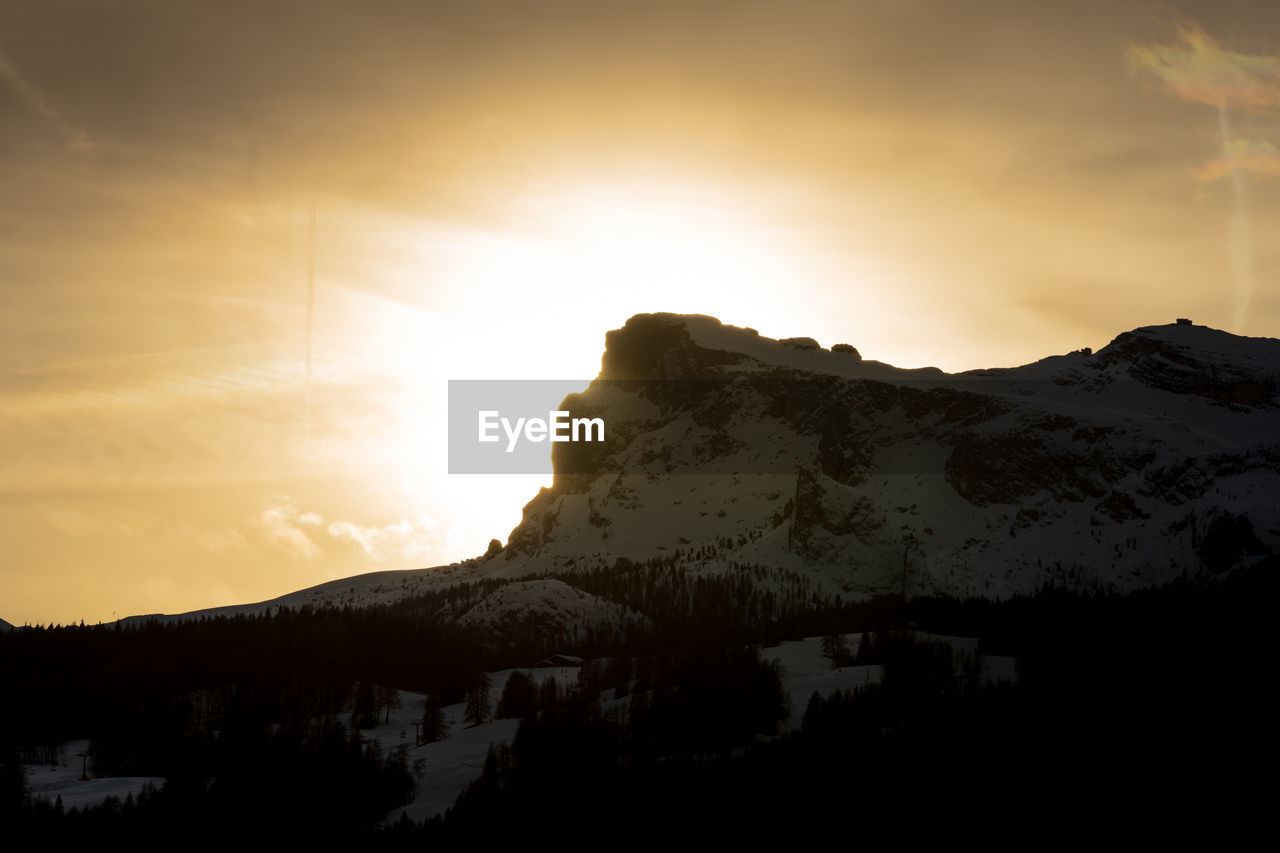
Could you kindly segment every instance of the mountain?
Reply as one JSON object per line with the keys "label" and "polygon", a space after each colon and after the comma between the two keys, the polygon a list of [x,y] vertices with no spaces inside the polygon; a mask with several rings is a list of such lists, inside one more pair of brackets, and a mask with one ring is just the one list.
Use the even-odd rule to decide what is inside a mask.
{"label": "mountain", "polygon": [[608,426],[605,443],[553,444],[554,483],[531,500],[504,550],[481,561],[475,571],[490,578],[571,571],[666,558],[698,571],[731,572],[746,566],[779,568],[802,575],[826,592],[856,597],[893,592],[1003,597],[1051,584],[1124,591],[1189,575],[1223,572],[1280,548],[1280,340],[1237,336],[1185,322],[1126,331],[1097,353],[1083,350],[1018,367],[947,374],[933,368],[905,370],[862,358],[849,344],[825,349],[809,338],[772,340],[705,316],[638,315],[607,337],[600,376],[584,393],[565,400],[561,408],[602,418]]}
{"label": "mountain", "polygon": [[166,618],[258,611],[275,606],[380,604],[472,582],[506,583],[462,609],[451,604],[447,618],[479,626],[541,626],[544,632],[585,631],[592,623],[642,624],[653,617],[653,590],[623,595],[590,577],[656,567],[665,572],[666,596],[679,598],[683,578],[730,578],[774,596],[774,614],[818,597],[858,598],[887,593],[1004,597],[1052,584],[1073,589],[1126,591],[1183,577],[1223,574],[1280,548],[1280,340],[1242,337],[1184,322],[1125,331],[1097,353],[1082,350],[1017,367],[948,374],[935,368],[908,370],[865,359],[847,343],[825,349],[809,337],[775,340],[698,315],[644,314],[607,334],[600,375],[583,394],[569,396],[559,408],[606,421],[604,442],[552,444],[554,480],[527,504],[505,547],[445,568],[373,573],[330,582],[269,601]]}

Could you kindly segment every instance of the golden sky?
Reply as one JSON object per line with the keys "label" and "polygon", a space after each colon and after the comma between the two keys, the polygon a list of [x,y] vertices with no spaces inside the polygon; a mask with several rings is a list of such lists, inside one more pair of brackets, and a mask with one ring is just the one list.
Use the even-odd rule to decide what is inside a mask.
{"label": "golden sky", "polygon": [[[840,2],[408,2],[0,1],[0,617],[19,624],[97,620],[258,600],[364,570],[431,566],[475,555],[510,531],[541,479],[447,476],[442,412],[448,378],[592,378],[608,331],[640,311],[701,312],[775,336],[853,343],[869,359],[954,370],[1016,364],[1108,341],[1118,332],[1180,317],[1250,335],[1280,333],[1279,113],[1267,101],[1280,33],[1280,7],[1252,2],[1042,2],[863,0]],[[1213,62],[1214,81],[1262,87],[1261,103],[1228,103],[1225,117],[1187,81]],[[316,208],[311,413],[307,418],[305,329],[311,205]]]}

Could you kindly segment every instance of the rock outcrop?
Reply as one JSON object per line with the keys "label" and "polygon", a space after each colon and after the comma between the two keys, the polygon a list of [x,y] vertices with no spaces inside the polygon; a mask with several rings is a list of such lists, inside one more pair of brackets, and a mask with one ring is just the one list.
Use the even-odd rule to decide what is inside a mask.
{"label": "rock outcrop", "polygon": [[1031,591],[1046,583],[1126,589],[1204,572],[1220,572],[1280,548],[1280,340],[1243,338],[1203,327],[1174,324],[1126,331],[1096,353],[1081,351],[1019,367],[948,375],[935,369],[905,370],[861,358],[849,344],[823,350],[809,337],[776,341],[705,316],[639,315],[607,336],[600,376],[585,393],[567,399],[561,407],[607,420],[607,442],[553,447],[554,483],[529,502],[505,549],[478,563],[479,573],[511,576],[610,564],[619,556],[638,561],[702,549],[705,569],[731,571],[734,565],[770,566],[803,573],[827,588],[855,595],[900,591],[1001,595]]}

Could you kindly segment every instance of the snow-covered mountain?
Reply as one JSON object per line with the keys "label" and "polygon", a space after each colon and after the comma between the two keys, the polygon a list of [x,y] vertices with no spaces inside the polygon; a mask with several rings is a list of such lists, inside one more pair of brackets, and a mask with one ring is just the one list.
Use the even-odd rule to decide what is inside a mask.
{"label": "snow-covered mountain", "polygon": [[512,581],[449,618],[477,626],[544,625],[551,631],[644,620],[648,615],[570,585],[584,572],[660,564],[686,575],[751,575],[753,584],[848,598],[895,592],[1003,597],[1052,583],[1076,588],[1125,590],[1204,573],[1219,574],[1280,548],[1280,340],[1242,337],[1183,322],[1126,331],[1097,353],[1082,350],[1020,367],[947,374],[934,368],[907,370],[865,359],[846,343],[825,349],[809,338],[773,340],[703,315],[639,314],[608,335],[600,375],[583,394],[570,396],[559,408],[605,419],[606,442],[553,444],[554,483],[530,500],[504,548],[448,567],[369,574],[328,583],[266,602],[201,613],[252,612],[273,606],[376,604],[479,579]]}
{"label": "snow-covered mountain", "polygon": [[897,591],[999,596],[1033,590],[1045,583],[1124,589],[1230,568],[1280,546],[1280,341],[1234,335],[1184,322],[1127,331],[1097,353],[1084,350],[1016,368],[946,374],[936,369],[904,370],[861,358],[848,344],[824,349],[809,338],[772,340],[704,316],[653,314],[634,317],[608,337],[600,376],[584,394],[568,398],[561,407],[603,418],[609,427],[605,444],[554,444],[555,482],[529,502],[505,549],[475,567],[483,575],[512,577],[674,555],[712,571],[753,564],[801,572],[829,590],[858,596]]}

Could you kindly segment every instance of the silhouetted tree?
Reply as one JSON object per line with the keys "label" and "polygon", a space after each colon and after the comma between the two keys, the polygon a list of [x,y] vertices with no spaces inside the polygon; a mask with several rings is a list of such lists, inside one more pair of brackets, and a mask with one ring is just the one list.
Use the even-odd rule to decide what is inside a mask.
{"label": "silhouetted tree", "polygon": [[578,691],[590,697],[597,697],[603,685],[604,675],[604,669],[602,663],[594,658],[583,659],[578,675],[577,686]]}
{"label": "silhouetted tree", "polygon": [[372,684],[366,681],[362,681],[356,686],[350,723],[353,728],[364,729],[372,728],[378,723],[379,710],[375,688]]}
{"label": "silhouetted tree", "polygon": [[19,761],[15,750],[0,766],[0,816],[6,825],[16,821],[28,805],[28,791],[26,771]]}
{"label": "silhouetted tree", "polygon": [[464,720],[474,726],[483,723],[490,715],[489,695],[491,681],[487,672],[480,671],[467,693]]}
{"label": "silhouetted tree", "polygon": [[438,696],[434,694],[429,694],[426,699],[422,721],[421,739],[425,743],[434,742],[444,737],[447,730],[447,725],[444,719],[441,702]]}
{"label": "silhouetted tree", "polygon": [[872,640],[869,632],[864,631],[860,637],[859,643],[856,654],[856,663],[860,665],[871,663],[872,653]]}
{"label": "silhouetted tree", "polygon": [[541,709],[546,710],[553,709],[558,705],[559,697],[557,681],[553,675],[544,681],[540,689],[539,702]]}
{"label": "silhouetted tree", "polygon": [[402,705],[398,689],[384,685],[380,685],[375,688],[376,692],[377,702],[384,714],[384,722],[389,722],[389,718],[391,710],[398,710]]}
{"label": "silhouetted tree", "polygon": [[500,718],[523,718],[535,712],[537,707],[537,690],[532,680],[521,671],[517,670],[510,675],[507,681],[497,707],[496,716]]}
{"label": "silhouetted tree", "polygon": [[822,655],[831,658],[833,669],[848,664],[850,657],[847,644],[843,635],[836,633],[826,634],[822,639]]}

